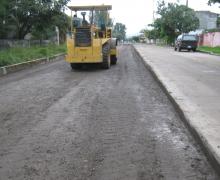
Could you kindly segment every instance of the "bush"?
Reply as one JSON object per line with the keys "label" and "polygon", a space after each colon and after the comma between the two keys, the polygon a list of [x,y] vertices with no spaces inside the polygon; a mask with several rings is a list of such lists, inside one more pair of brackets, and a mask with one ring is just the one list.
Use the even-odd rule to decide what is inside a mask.
{"label": "bush", "polygon": [[58,46],[54,45],[49,45],[47,46],[34,46],[29,48],[25,48],[21,47],[7,49],[0,51],[0,67],[3,66],[11,65],[13,64],[20,63],[36,59],[40,58],[53,56],[53,55],[66,52],[66,45],[62,45]]}
{"label": "bush", "polygon": [[212,52],[210,53],[220,54],[220,46],[215,47],[201,46],[198,48],[198,50],[206,52]]}

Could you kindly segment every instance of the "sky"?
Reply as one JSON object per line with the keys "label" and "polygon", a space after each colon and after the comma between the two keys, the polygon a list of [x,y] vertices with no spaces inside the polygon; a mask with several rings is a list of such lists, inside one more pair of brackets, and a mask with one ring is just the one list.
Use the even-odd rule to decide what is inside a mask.
{"label": "sky", "polygon": [[[156,1],[158,0],[137,0],[133,1],[125,0],[71,0],[68,5],[99,5],[103,4],[108,5],[112,5],[111,17],[114,21],[114,23],[118,22],[122,23],[126,25],[127,31],[126,29],[127,36],[131,36],[139,34],[140,30],[146,28],[148,24],[152,23],[153,19],[153,10],[156,10]],[[208,0],[188,0],[189,2],[189,7],[195,10],[206,10],[214,12],[220,14],[220,4],[217,4],[210,6],[207,5]],[[187,0],[179,0],[180,5],[181,4],[185,4]],[[177,0],[165,0],[165,2],[177,2]],[[70,12],[67,13],[70,14]]]}

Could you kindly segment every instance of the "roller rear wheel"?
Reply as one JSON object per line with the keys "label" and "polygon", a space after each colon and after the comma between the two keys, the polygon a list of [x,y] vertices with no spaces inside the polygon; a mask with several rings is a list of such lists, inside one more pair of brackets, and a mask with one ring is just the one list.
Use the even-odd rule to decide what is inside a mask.
{"label": "roller rear wheel", "polygon": [[103,45],[102,53],[103,55],[103,60],[102,65],[103,69],[109,69],[111,65],[110,54],[110,45],[107,43]]}

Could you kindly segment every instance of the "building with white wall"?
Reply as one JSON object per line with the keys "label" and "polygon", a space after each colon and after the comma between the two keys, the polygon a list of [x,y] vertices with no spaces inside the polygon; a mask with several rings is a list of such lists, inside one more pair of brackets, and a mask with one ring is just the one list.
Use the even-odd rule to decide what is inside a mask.
{"label": "building with white wall", "polygon": [[200,24],[199,29],[205,29],[203,30],[213,29],[217,28],[217,19],[220,15],[209,11],[196,11],[196,16],[198,17]]}

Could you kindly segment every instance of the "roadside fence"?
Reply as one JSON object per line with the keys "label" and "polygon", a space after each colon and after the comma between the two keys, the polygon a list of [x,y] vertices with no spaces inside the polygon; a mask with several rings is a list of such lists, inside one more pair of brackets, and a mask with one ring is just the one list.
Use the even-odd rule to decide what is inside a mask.
{"label": "roadside fence", "polygon": [[41,45],[44,46],[50,44],[54,44],[57,42],[50,40],[20,40],[4,39],[0,39],[0,50],[3,49],[17,47],[29,47],[37,45]]}
{"label": "roadside fence", "polygon": [[199,36],[199,45],[202,46],[208,46],[213,47],[220,46],[220,32],[208,32],[210,33],[206,33]]}

